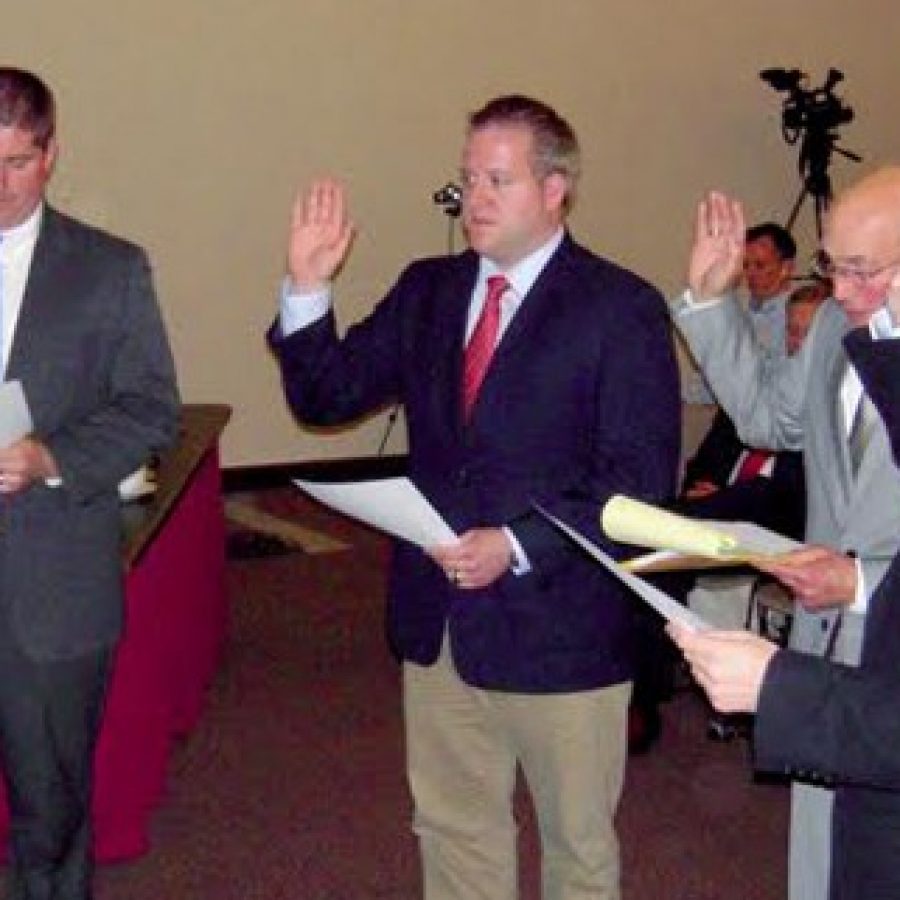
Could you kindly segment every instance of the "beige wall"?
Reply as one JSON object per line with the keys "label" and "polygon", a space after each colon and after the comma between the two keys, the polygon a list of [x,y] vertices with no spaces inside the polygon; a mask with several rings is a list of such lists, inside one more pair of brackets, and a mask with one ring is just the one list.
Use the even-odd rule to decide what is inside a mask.
{"label": "beige wall", "polygon": [[[284,408],[273,364],[261,337],[274,309],[289,203],[296,185],[327,169],[349,181],[361,234],[338,288],[338,313],[344,322],[364,314],[409,258],[446,249],[448,220],[429,201],[433,190],[455,174],[464,115],[491,94],[528,91],[556,105],[581,133],[586,173],[572,227],[583,242],[639,270],[669,292],[679,286],[693,203],[705,188],[718,184],[744,196],[751,218],[785,218],[797,193],[796,150],[783,144],[779,131],[781,98],[756,75],[765,66],[801,67],[819,84],[831,64],[847,74],[839,92],[856,108],[857,120],[843,131],[848,146],[866,156],[866,166],[900,157],[900,117],[897,113],[900,23],[893,0],[767,0],[738,4],[709,0],[553,0],[254,0],[72,0],[66,3],[31,0],[4,7],[0,59],[41,71],[56,89],[60,103],[62,154],[52,198],[76,214],[129,236],[149,247],[178,363],[183,395],[189,401],[224,401],[235,408],[225,441],[225,462],[234,465],[372,454],[380,441],[384,419],[329,436],[297,430]],[[838,158],[831,171],[838,187],[864,170]],[[811,251],[811,215],[806,211],[797,227],[803,253]],[[402,449],[398,434],[388,449]]]}

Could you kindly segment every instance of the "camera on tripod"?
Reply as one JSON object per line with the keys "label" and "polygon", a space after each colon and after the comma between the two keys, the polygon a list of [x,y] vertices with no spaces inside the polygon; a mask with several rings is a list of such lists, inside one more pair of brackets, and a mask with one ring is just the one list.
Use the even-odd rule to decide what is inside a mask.
{"label": "camera on tripod", "polygon": [[835,88],[844,78],[843,72],[831,67],[823,84],[817,88],[806,88],[807,75],[798,69],[770,68],[760,72],[760,78],[777,91],[788,93],[783,102],[781,127],[784,140],[791,146],[803,135],[799,150],[798,167],[802,181],[801,191],[786,224],[788,230],[792,228],[804,199],[810,195],[814,200],[817,237],[821,237],[823,213],[832,199],[832,189],[828,168],[834,151],[855,162],[862,161],[860,156],[837,145],[839,127],[853,121],[854,111],[833,92]]}

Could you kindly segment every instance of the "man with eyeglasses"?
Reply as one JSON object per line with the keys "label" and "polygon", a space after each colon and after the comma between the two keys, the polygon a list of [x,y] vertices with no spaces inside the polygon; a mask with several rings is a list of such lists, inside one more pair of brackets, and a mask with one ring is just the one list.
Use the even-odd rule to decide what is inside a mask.
{"label": "man with eyeglasses", "polygon": [[[894,327],[884,302],[900,278],[900,169],[891,168],[865,178],[840,198],[827,217],[819,268],[834,281],[834,298],[825,303],[801,352],[766,372],[747,322],[731,295],[740,277],[744,245],[743,212],[740,203],[720,193],[712,193],[699,205],[689,269],[689,289],[674,307],[675,320],[719,398],[747,443],[774,449],[803,449],[807,483],[807,548],[774,572],[793,592],[798,602],[792,637],[792,648],[853,666],[859,662],[868,599],[884,575],[900,540],[900,484],[892,465],[888,435],[869,404],[853,365],[848,361],[842,340],[849,331],[868,326],[880,332]],[[828,896],[832,792],[827,786],[796,780],[792,790],[790,900],[820,900]],[[846,839],[847,811],[840,807],[833,827],[840,840]],[[891,811],[882,826],[900,831],[900,808]],[[806,711],[796,710],[797,721]]]}
{"label": "man with eyeglasses", "polygon": [[338,336],[330,285],[350,247],[353,230],[342,185],[322,179],[297,197],[290,234],[287,289],[269,339],[280,363],[287,399],[299,420],[324,426],[351,422],[393,400],[403,401],[408,427],[410,476],[459,536],[460,540],[422,550],[401,540],[395,547],[388,590],[387,629],[392,650],[401,658],[407,769],[426,900],[514,900],[518,895],[513,789],[520,771],[536,808],[541,841],[543,896],[549,900],[618,900],[620,856],[614,823],[626,756],[626,714],[631,687],[634,602],[611,575],[581,554],[532,507],[536,500],[602,542],[597,512],[611,493],[624,491],[661,501],[674,492],[680,435],[677,372],[665,302],[648,283],[575,244],[565,227],[580,168],[578,141],[570,125],[552,108],[533,98],[516,95],[494,98],[470,116],[461,156],[462,217],[469,248],[458,255],[414,261],[371,314]]}

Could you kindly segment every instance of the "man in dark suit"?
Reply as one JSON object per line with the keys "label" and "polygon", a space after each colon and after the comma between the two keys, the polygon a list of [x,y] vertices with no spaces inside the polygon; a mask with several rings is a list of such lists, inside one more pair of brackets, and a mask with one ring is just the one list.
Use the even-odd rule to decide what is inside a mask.
{"label": "man in dark suit", "polygon": [[19,900],[82,900],[91,896],[89,816],[92,758],[113,650],[122,625],[121,519],[117,483],[173,438],[176,428],[177,398],[173,366],[144,254],[136,247],[66,217],[46,205],[43,198],[57,152],[53,97],[45,84],[29,72],[0,67],[0,259],[4,379],[20,380],[33,422],[33,433],[0,450],[0,745],[11,815],[10,899]]}
{"label": "man in dark suit", "polygon": [[[896,661],[900,648],[900,558],[897,554],[870,601],[859,668],[794,651],[779,651],[775,645],[744,632],[710,632],[695,634],[674,626],[669,629],[716,707],[724,711],[756,711],[754,764],[761,770],[776,771],[835,787],[831,837],[832,852],[829,894],[831,900],[900,897],[900,676]],[[900,166],[872,174],[844,195],[829,217],[824,268],[835,280],[835,293],[849,302],[888,302],[871,317],[869,329],[853,331],[843,339],[847,354],[885,425],[896,464],[900,465],[900,285]],[[810,581],[828,572],[828,555],[814,545],[767,569],[794,589],[808,590]],[[886,340],[872,341],[870,333]]]}
{"label": "man in dark suit", "polygon": [[299,419],[320,424],[346,423],[397,398],[404,403],[408,425],[410,477],[459,535],[458,543],[422,550],[401,542],[392,563],[387,619],[390,644],[402,660],[408,768],[428,899],[474,897],[509,900],[516,896],[516,830],[510,806],[517,764],[521,765],[536,805],[542,838],[545,897],[618,898],[618,850],[613,823],[625,761],[625,719],[630,688],[632,602],[606,573],[584,557],[532,509],[536,500],[602,544],[597,510],[615,491],[663,501],[674,491],[679,439],[678,377],[663,303],[656,290],[637,277],[574,243],[563,227],[579,170],[576,135],[554,110],[535,100],[516,96],[495,99],[471,117],[462,156],[463,222],[471,249],[459,255],[414,262],[369,317],[338,339],[327,286],[347,251],[352,233],[339,184],[319,181],[295,206],[289,253],[290,289],[269,339],[280,359],[287,398]]}

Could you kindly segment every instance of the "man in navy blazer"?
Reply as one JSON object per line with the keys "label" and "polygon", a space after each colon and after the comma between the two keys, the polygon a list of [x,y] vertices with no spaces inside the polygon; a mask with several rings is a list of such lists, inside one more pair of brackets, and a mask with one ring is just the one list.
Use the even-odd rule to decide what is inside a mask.
{"label": "man in navy blazer", "polygon": [[[320,425],[346,423],[398,399],[404,404],[408,429],[410,477],[459,535],[458,543],[423,550],[401,542],[392,561],[387,614],[388,641],[402,661],[408,772],[428,900],[457,897],[511,900],[516,896],[515,826],[510,802],[519,763],[535,800],[542,838],[545,895],[566,899],[618,897],[618,852],[613,823],[625,761],[625,722],[632,671],[632,598],[533,509],[539,503],[603,545],[598,509],[616,491],[658,502],[672,497],[679,447],[678,379],[664,303],[648,283],[577,245],[563,228],[578,174],[578,147],[574,133],[555,111],[536,100],[515,96],[496,99],[471,116],[462,158],[463,222],[471,249],[461,254],[413,262],[370,316],[338,339],[328,286],[353,238],[341,186],[321,180],[295,203],[289,250],[289,287],[269,338],[281,364],[286,396],[298,419]],[[488,278],[504,275],[493,355],[470,412],[463,409],[466,341],[476,342]]]}
{"label": "man in navy blazer", "polygon": [[0,448],[0,746],[10,811],[10,899],[18,900],[87,900],[91,895],[90,816],[92,759],[114,647],[123,626],[122,520],[117,484],[176,436],[178,402],[173,363],[155,296],[146,255],[136,246],[66,217],[43,202],[56,154],[54,101],[46,84],[29,72],[3,66],[0,70],[0,262],[4,380],[19,380],[33,420],[33,433]]}

